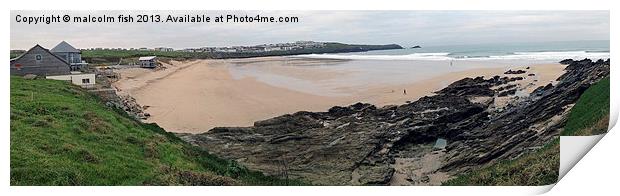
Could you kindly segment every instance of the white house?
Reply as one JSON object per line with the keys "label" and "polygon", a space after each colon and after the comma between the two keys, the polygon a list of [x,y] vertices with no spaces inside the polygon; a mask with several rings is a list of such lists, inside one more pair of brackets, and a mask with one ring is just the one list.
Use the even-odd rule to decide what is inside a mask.
{"label": "white house", "polygon": [[139,63],[141,67],[146,68],[155,68],[157,65],[157,57],[155,56],[147,56],[145,57],[139,57]]}
{"label": "white house", "polygon": [[71,81],[73,84],[78,85],[85,88],[89,88],[94,86],[95,84],[95,74],[93,73],[83,73],[75,71],[72,71],[71,74],[67,75],[46,76],[46,79],[62,80],[67,81]]}

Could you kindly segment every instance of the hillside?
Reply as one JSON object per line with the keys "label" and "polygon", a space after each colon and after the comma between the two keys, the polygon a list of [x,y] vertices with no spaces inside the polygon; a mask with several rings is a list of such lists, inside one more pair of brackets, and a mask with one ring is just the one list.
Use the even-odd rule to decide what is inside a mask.
{"label": "hillside", "polygon": [[[506,185],[510,186],[519,185],[531,185],[531,186],[552,184],[556,182],[558,177],[559,161],[559,140],[555,139],[544,147],[534,152],[526,154],[514,160],[503,161],[495,164],[489,167],[473,171],[446,182],[442,185]],[[609,103],[610,79],[608,77],[601,80],[590,87],[580,96],[570,113],[564,131],[560,134],[564,136],[601,134],[606,132],[608,127],[609,113]]]}
{"label": "hillside", "polygon": [[582,96],[579,99],[576,104],[571,110],[565,129],[562,135],[567,136],[581,136],[602,134],[607,132],[610,112],[610,78],[608,77],[603,79],[586,90]]}
{"label": "hillside", "polygon": [[218,158],[186,143],[154,124],[143,124],[132,119],[123,112],[106,107],[98,98],[67,82],[51,80],[26,80],[19,77],[11,77],[10,109],[10,185],[17,185],[295,185],[301,182],[282,180],[265,176],[258,172],[250,171],[234,162]]}

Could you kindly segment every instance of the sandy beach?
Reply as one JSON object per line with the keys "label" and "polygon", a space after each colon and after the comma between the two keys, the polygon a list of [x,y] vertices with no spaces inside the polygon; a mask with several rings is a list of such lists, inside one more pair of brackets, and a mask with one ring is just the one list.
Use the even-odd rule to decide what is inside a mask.
{"label": "sandy beach", "polygon": [[[334,105],[347,105],[359,102],[366,102],[380,106],[394,104],[402,104],[408,101],[413,101],[425,95],[429,95],[455,81],[463,78],[480,76],[491,77],[496,75],[509,76],[502,74],[507,70],[525,69],[526,66],[479,68],[451,72],[421,79],[416,79],[398,84],[388,84],[333,86],[329,84],[352,73],[345,70],[332,69],[326,66],[300,66],[296,64],[320,64],[321,60],[292,60],[284,57],[270,57],[266,58],[224,60],[200,60],[184,62],[174,62],[162,70],[154,70],[138,68],[120,69],[121,79],[113,84],[121,94],[128,94],[135,98],[139,104],[149,107],[145,110],[152,115],[147,121],[157,123],[168,131],[177,132],[198,133],[205,132],[214,127],[225,126],[250,126],[256,121],[299,111],[325,111]],[[527,73],[513,76],[525,76],[532,73],[536,74],[520,82],[520,86],[526,91],[530,92],[536,87],[550,83],[563,73],[564,66],[559,64],[547,64],[543,65],[530,65]],[[319,83],[317,89],[298,90],[294,87],[287,87],[286,81],[270,84],[254,77],[236,74],[230,66],[239,66],[240,62],[266,73],[269,76],[285,76],[302,81]],[[251,62],[264,61],[266,65],[257,67]],[[322,63],[339,63],[332,60],[326,60]],[[283,63],[287,66],[276,65],[272,62]],[[321,95],[321,91],[327,92]]]}

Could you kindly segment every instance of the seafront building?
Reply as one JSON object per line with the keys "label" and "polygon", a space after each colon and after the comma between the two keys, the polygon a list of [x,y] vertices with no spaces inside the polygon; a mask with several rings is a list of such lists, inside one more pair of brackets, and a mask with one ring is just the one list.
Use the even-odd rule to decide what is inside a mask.
{"label": "seafront building", "polygon": [[145,57],[139,57],[139,61],[140,67],[145,68],[153,68],[157,67],[157,57],[155,56],[147,56]]}
{"label": "seafront building", "polygon": [[34,75],[57,80],[71,81],[72,83],[86,88],[93,87],[95,83],[95,73],[84,73],[81,71],[77,71],[84,69],[87,64],[82,61],[78,51],[71,49],[75,49],[64,41],[55,47],[57,49],[55,53],[37,44],[33,47],[21,55],[15,58],[10,60],[10,74],[22,76],[29,75]]}
{"label": "seafront building", "polygon": [[88,64],[81,60],[81,51],[75,48],[63,40],[61,43],[60,43],[50,50],[52,53],[66,61],[66,62],[70,64],[70,67],[71,71],[80,71],[80,70],[85,68]]}

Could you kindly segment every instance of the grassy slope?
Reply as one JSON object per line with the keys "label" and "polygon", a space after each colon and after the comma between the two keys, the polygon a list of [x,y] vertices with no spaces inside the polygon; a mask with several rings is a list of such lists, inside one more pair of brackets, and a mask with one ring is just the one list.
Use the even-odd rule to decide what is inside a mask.
{"label": "grassy slope", "polygon": [[464,175],[461,175],[442,184],[444,185],[468,185],[487,186],[491,185],[496,186],[530,186],[545,185],[555,183],[558,177],[559,165],[560,158],[559,155],[559,141],[557,139],[535,152],[524,155],[514,160],[508,160],[497,163],[489,167],[473,171]]}
{"label": "grassy slope", "polygon": [[608,129],[610,97],[610,78],[608,77],[593,85],[584,92],[572,109],[564,131],[561,135],[565,136],[573,136],[594,135],[606,133]]}
{"label": "grassy slope", "polygon": [[217,158],[198,148],[188,144],[153,124],[143,124],[132,119],[123,112],[116,111],[103,105],[98,98],[64,81],[44,80],[27,80],[17,77],[11,77],[10,120],[10,181],[11,185],[198,185],[271,185],[300,184],[263,176],[261,173],[247,170],[234,162]]}
{"label": "grassy slope", "polygon": [[[503,161],[486,168],[479,169],[457,177],[444,183],[443,185],[545,185],[554,183],[557,181],[559,166],[559,143],[557,139],[536,151],[522,156],[514,160]],[[572,109],[562,135],[588,135],[604,133],[607,131],[607,127],[609,116],[609,76],[595,84],[585,91]]]}

